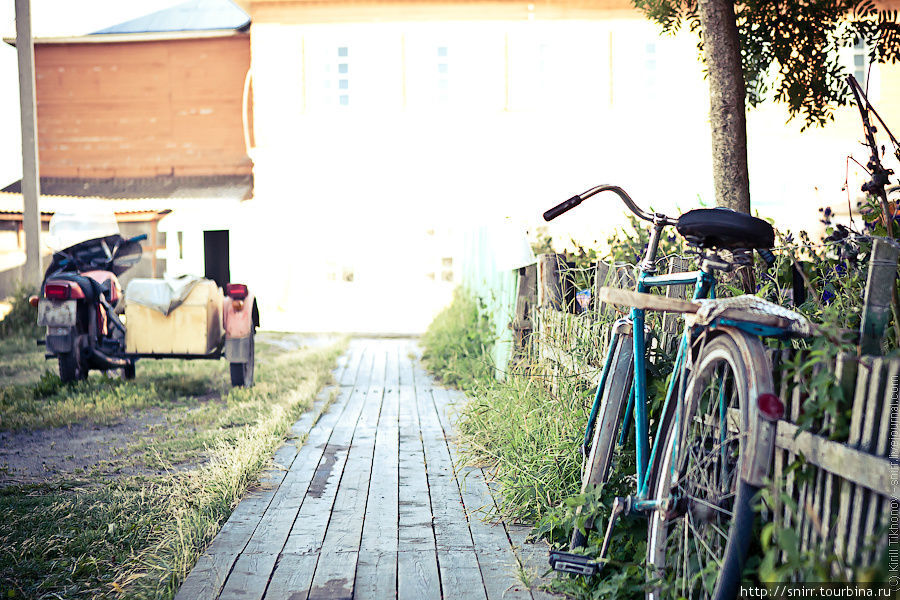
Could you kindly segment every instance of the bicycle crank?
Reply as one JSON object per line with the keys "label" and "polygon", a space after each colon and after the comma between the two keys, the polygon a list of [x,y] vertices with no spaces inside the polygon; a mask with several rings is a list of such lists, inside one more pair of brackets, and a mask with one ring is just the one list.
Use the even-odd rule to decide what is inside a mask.
{"label": "bicycle crank", "polygon": [[606,559],[610,544],[612,531],[619,518],[624,514],[630,512],[632,508],[632,498],[615,497],[600,553],[596,559],[574,553],[555,550],[551,550],[549,560],[551,567],[556,571],[585,576],[593,576],[600,572],[605,565]]}

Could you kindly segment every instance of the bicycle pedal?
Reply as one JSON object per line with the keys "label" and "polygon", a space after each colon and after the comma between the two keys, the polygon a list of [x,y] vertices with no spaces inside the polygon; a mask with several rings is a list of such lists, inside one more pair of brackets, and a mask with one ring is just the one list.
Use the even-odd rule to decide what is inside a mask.
{"label": "bicycle pedal", "polygon": [[564,552],[555,550],[551,550],[549,560],[551,567],[556,571],[585,576],[592,576],[598,573],[602,568],[602,564],[588,557],[572,553]]}

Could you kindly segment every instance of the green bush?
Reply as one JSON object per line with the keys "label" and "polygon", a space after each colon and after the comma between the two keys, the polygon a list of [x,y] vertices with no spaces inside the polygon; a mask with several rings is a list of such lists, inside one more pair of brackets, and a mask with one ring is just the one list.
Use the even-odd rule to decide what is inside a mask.
{"label": "green bush", "polygon": [[37,309],[31,306],[29,301],[32,291],[23,286],[18,288],[11,298],[12,310],[0,322],[0,340],[14,336],[38,337],[41,329],[36,325],[37,317]]}
{"label": "green bush", "polygon": [[478,301],[462,288],[455,291],[452,303],[435,318],[422,338],[424,350],[423,363],[443,383],[464,389],[468,389],[478,381],[492,379],[494,373],[490,353],[494,340],[490,321],[480,306]]}

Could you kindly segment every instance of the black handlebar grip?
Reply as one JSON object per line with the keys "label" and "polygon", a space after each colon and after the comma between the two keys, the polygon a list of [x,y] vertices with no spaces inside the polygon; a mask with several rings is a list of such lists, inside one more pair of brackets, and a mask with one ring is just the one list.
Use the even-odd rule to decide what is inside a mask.
{"label": "black handlebar grip", "polygon": [[546,222],[554,219],[564,213],[579,205],[584,200],[580,195],[576,195],[543,213],[543,217]]}

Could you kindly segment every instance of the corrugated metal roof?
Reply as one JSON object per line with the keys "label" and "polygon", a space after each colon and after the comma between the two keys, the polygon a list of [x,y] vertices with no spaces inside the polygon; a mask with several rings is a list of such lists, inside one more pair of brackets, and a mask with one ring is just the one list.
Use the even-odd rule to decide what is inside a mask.
{"label": "corrugated metal roof", "polygon": [[250,26],[250,16],[229,0],[190,0],[184,3],[93,32],[91,35],[153,33],[185,31],[232,30],[243,30]]}
{"label": "corrugated metal roof", "polygon": [[[243,200],[251,198],[253,181],[251,175],[216,175],[212,176],[176,176],[95,178],[61,177],[41,177],[40,183],[42,195],[51,196],[88,197],[126,199],[137,198],[189,199],[198,198],[216,198]],[[21,179],[3,188],[2,192],[21,192]]]}
{"label": "corrugated metal roof", "polygon": [[[52,214],[63,209],[71,209],[79,204],[96,203],[107,205],[116,213],[121,214],[150,212],[157,213],[164,213],[169,212],[175,207],[172,202],[157,198],[114,199],[83,197],[49,196],[41,195],[40,206],[42,214]],[[0,192],[0,213],[21,214],[23,210],[23,198],[20,193]]]}

